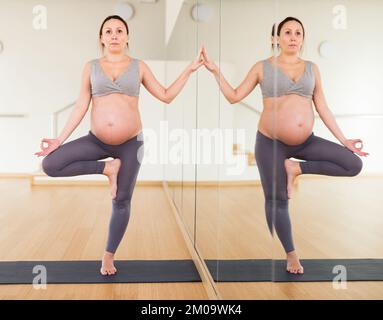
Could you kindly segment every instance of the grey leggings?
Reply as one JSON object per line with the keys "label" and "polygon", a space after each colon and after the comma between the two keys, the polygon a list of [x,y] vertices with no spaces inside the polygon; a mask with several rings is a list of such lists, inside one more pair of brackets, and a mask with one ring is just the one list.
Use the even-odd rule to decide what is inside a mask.
{"label": "grey leggings", "polygon": [[105,161],[97,161],[110,157],[121,159],[121,165],[117,179],[117,191],[116,198],[112,200],[112,212],[109,227],[109,233],[106,247],[106,251],[114,253],[122,239],[126,230],[130,216],[131,199],[143,156],[143,132],[119,145],[113,145],[105,144],[90,131],[87,135],[64,144],[52,152],[43,159],[42,166],[45,173],[50,176],[55,177],[62,177],[92,174],[102,174],[105,166]]}
{"label": "grey leggings", "polygon": [[[259,171],[265,199],[265,210],[267,222],[271,234],[273,234],[273,225],[286,253],[294,250],[291,227],[288,209],[287,182],[287,176],[284,164],[285,159],[292,157],[307,161],[303,162],[299,162],[302,174],[318,174],[332,176],[356,176],[361,170],[363,165],[362,160],[349,149],[341,145],[314,135],[313,131],[303,144],[295,145],[288,145],[277,139],[274,140],[264,135],[258,130],[256,135],[255,154],[256,161]],[[275,205],[273,214],[273,189],[275,193]],[[273,166],[275,166],[275,170],[273,173]]]}

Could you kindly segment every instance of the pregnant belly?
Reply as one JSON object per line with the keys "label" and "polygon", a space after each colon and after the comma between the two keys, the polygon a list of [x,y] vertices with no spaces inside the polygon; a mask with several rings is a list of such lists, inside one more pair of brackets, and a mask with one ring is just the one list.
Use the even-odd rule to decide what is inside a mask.
{"label": "pregnant belly", "polygon": [[303,143],[309,136],[312,132],[314,123],[314,115],[311,103],[308,104],[307,101],[295,104],[290,103],[287,100],[287,103],[276,104],[276,112],[274,112],[273,107],[266,107],[262,113],[259,125],[259,130],[271,138],[273,137],[289,145],[297,145]]}
{"label": "pregnant belly", "polygon": [[142,126],[138,109],[129,107],[125,105],[117,105],[112,106],[98,105],[92,107],[91,124],[91,130],[93,134],[103,142],[107,144],[116,145],[123,143],[138,134],[142,130]]}

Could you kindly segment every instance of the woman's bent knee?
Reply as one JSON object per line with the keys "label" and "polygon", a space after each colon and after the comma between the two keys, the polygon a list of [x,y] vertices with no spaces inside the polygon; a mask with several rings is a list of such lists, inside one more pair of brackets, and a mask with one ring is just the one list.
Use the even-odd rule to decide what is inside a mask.
{"label": "woman's bent knee", "polygon": [[361,171],[363,167],[363,163],[361,159],[361,158],[356,155],[354,155],[354,159],[350,168],[349,169],[350,176],[354,176],[358,175]]}
{"label": "woman's bent knee", "polygon": [[55,166],[55,164],[49,156],[48,154],[43,160],[42,163],[42,168],[45,174],[46,173],[48,176],[55,177],[57,176],[57,166]]}

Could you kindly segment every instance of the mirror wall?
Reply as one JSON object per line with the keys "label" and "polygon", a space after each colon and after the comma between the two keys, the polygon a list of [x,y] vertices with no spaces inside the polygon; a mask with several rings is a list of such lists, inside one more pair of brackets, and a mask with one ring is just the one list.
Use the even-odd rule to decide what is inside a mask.
{"label": "mirror wall", "polygon": [[[382,258],[382,219],[380,215],[383,205],[378,193],[382,170],[379,164],[383,157],[379,138],[382,132],[382,102],[378,97],[383,85],[379,77],[383,70],[383,66],[379,55],[382,44],[378,41],[382,23],[379,17],[383,4],[376,1],[349,1],[344,5],[329,1],[313,1],[209,0],[184,2],[168,45],[168,60],[167,73],[172,80],[172,60],[188,62],[194,58],[200,46],[204,44],[210,59],[219,67],[225,80],[234,88],[239,86],[256,63],[268,59],[276,63],[270,70],[274,75],[273,92],[281,90],[282,83],[298,72],[290,72],[280,51],[271,49],[271,26],[289,16],[297,17],[304,25],[305,35],[300,58],[306,61],[304,72],[311,71],[317,79],[312,62],[319,71],[323,96],[308,102],[303,99],[280,99],[266,105],[259,85],[240,101],[229,102],[220,91],[218,82],[210,71],[202,66],[167,112],[170,127],[182,128],[183,138],[181,145],[182,163],[174,167],[171,186],[174,202],[193,242],[209,269],[220,297],[227,299],[265,299],[269,298],[296,299],[308,298],[313,299],[378,297],[383,292],[380,283],[348,283],[348,289],[339,290],[332,282],[281,282],[280,273],[286,269],[286,239],[281,239],[275,229],[273,237],[269,231],[266,216],[265,189],[261,181],[261,167],[262,151],[269,152],[269,167],[275,178],[267,181],[274,190],[267,197],[272,198],[270,210],[275,215],[289,214],[292,244],[306,275],[310,273],[310,262],[318,263],[324,259]],[[286,191],[281,193],[281,185],[287,187],[286,167],[276,160],[293,145],[303,145],[285,157],[306,172],[295,177],[290,199],[286,202]],[[271,142],[275,158],[270,150],[258,149],[261,154],[255,154],[258,131],[279,137]],[[362,139],[364,151],[371,154],[367,157],[351,152],[340,141],[344,139]],[[276,127],[268,128],[264,119],[266,107]],[[191,14],[196,5],[200,5],[199,10],[202,21],[194,21]],[[333,268],[335,277],[342,266],[331,260],[326,266]],[[351,154],[362,161],[362,171],[358,171],[358,160],[352,160]],[[330,112],[325,112],[324,104]]]}

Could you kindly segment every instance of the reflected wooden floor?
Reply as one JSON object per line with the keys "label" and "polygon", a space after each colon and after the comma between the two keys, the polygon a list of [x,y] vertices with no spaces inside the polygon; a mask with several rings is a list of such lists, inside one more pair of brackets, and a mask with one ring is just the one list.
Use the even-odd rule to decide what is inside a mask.
{"label": "reflected wooden floor", "polygon": [[[0,259],[4,261],[29,260],[98,260],[102,255],[106,240],[111,207],[108,186],[35,186],[31,189],[28,179],[8,179],[0,179],[1,206],[0,211]],[[116,260],[131,259],[191,259],[185,243],[179,230],[162,187],[137,186],[133,196],[131,216],[128,228],[116,254]],[[123,284],[48,284],[46,290],[36,290],[30,285],[0,285],[0,299],[208,299],[202,283],[125,283]]]}
{"label": "reflected wooden floor", "polygon": [[[325,177],[313,175],[299,176],[299,183],[289,204],[295,247],[301,259],[370,258],[383,258],[383,198],[380,193],[383,177],[360,176],[351,178],[341,177]],[[268,232],[263,205],[263,194],[260,186],[220,186],[218,195],[217,188],[199,186],[197,192],[197,245],[205,259],[285,259],[284,251],[278,239],[272,237]],[[346,289],[334,289],[331,282],[303,283],[218,283],[219,291],[224,299],[383,299],[383,281],[365,282],[349,281]],[[184,197],[193,198],[193,191],[191,187],[189,191],[184,189]]]}

